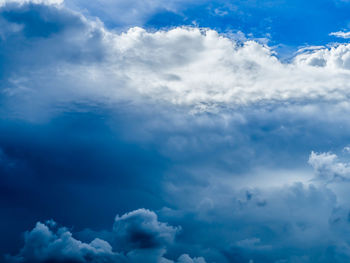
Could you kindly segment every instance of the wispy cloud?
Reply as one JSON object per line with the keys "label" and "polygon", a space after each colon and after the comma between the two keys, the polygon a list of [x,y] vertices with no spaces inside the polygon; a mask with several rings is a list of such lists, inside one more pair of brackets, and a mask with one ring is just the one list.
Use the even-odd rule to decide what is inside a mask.
{"label": "wispy cloud", "polygon": [[330,36],[333,36],[341,38],[348,39],[350,38],[350,32],[338,31],[336,32],[334,32],[330,33]]}

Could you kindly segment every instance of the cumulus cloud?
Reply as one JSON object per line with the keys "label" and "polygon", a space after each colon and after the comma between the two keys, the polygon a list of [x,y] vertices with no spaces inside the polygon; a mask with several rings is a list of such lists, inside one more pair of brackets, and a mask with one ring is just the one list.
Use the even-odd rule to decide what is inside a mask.
{"label": "cumulus cloud", "polygon": [[[190,229],[202,247],[202,255],[210,262],[248,262],[252,260],[256,262],[345,262],[349,255],[349,250],[345,244],[349,240],[347,236],[350,229],[347,204],[340,205],[338,201],[338,193],[323,185],[318,186],[311,184],[296,183],[284,186],[265,188],[252,188],[236,190],[226,184],[222,185],[218,182],[203,189],[196,189],[195,195],[187,195],[188,206],[182,206],[182,213],[191,213],[191,222],[182,222],[183,230]],[[198,204],[202,200],[210,197],[212,204],[208,207],[196,207],[191,201]],[[162,212],[170,218],[177,216],[175,211],[168,210]],[[197,243],[189,238],[187,246],[194,250]],[[219,251],[223,258],[214,253],[215,249]]]}
{"label": "cumulus cloud", "polygon": [[[149,210],[141,209],[116,217],[114,228],[108,233],[115,238],[92,237],[92,241],[80,240],[67,228],[60,227],[52,220],[42,223],[38,222],[31,231],[26,232],[23,247],[17,255],[5,257],[7,262],[104,262],[119,263],[154,262],[171,263],[240,262],[286,262],[292,261],[303,262],[343,262],[350,257],[350,248],[346,244],[349,239],[350,227],[348,221],[348,210],[337,205],[334,193],[327,188],[295,184],[295,185],[267,190],[256,189],[242,195],[234,192],[225,192],[227,200],[214,199],[214,205],[211,210],[199,216],[199,211],[193,211],[180,210],[178,216],[170,210],[159,212],[171,222],[179,218],[184,227],[183,232],[187,231],[183,237],[175,239],[176,234],[180,235],[176,228],[170,225],[159,221],[156,214]],[[186,253],[200,255],[199,257],[191,257]],[[200,199],[202,193],[196,193]],[[263,206],[259,200],[265,200]],[[187,216],[194,212],[192,217]]]}
{"label": "cumulus cloud", "polygon": [[113,229],[117,234],[116,238],[117,238],[116,242],[125,249],[146,249],[161,248],[167,244],[169,244],[173,242],[176,234],[179,230],[179,228],[175,228],[164,223],[159,222],[157,216],[154,212],[148,210],[140,209],[135,211],[131,212],[120,217],[118,216],[116,217]]}
{"label": "cumulus cloud", "polygon": [[[24,112],[41,106],[56,105],[56,109],[63,103],[78,103],[82,102],[111,104],[126,101],[137,103],[149,101],[175,105],[189,106],[197,111],[227,107],[237,107],[255,104],[292,102],[309,103],[313,101],[328,101],[346,102],[349,95],[350,55],[348,44],[306,52],[297,55],[292,63],[282,63],[269,47],[253,41],[247,41],[242,44],[223,36],[212,30],[179,27],[165,31],[149,32],[137,27],[120,34],[107,30],[99,21],[92,21],[65,8],[57,9],[51,6],[23,6],[1,10],[1,21],[7,25],[2,31],[3,39],[1,44],[3,60],[10,62],[5,70],[1,89],[9,104],[17,104],[20,100]],[[41,30],[39,36],[30,24],[35,20],[25,19],[34,12],[36,15],[35,26]],[[30,105],[32,100],[41,101],[40,105]],[[21,47],[20,51],[12,46]]]}
{"label": "cumulus cloud", "polygon": [[[57,227],[57,223],[51,220],[44,223],[38,222],[32,230],[25,233],[24,244],[18,255],[13,256],[7,255],[6,262],[29,262],[33,263],[48,262],[92,262],[96,263],[101,262],[120,263],[147,262],[152,263],[157,262],[170,263],[175,262],[163,257],[166,251],[167,246],[173,243],[177,229],[164,223],[158,221],[157,216],[153,211],[143,209],[139,209],[116,218],[115,224],[111,233],[118,241],[114,247],[108,242],[99,238],[93,239],[90,243],[86,243],[74,238],[71,232],[66,227]],[[182,263],[205,263],[204,258],[191,258],[188,254],[184,254],[179,257],[177,262]]]}
{"label": "cumulus cloud", "polygon": [[[43,115],[50,118],[50,124],[26,127],[13,125],[0,135],[1,147],[6,146],[6,155],[0,155],[0,171],[11,170],[1,164],[13,159],[20,165],[17,171],[0,178],[10,187],[19,181],[27,187],[26,181],[21,179],[33,176],[30,186],[41,194],[33,201],[46,199],[53,192],[69,192],[73,199],[79,197],[89,204],[86,209],[91,212],[90,204],[103,213],[114,208],[121,192],[131,207],[140,207],[138,201],[148,192],[154,206],[168,205],[173,208],[161,210],[162,221],[153,211],[141,209],[116,217],[113,228],[106,237],[95,235],[92,240],[83,240],[66,228],[59,228],[51,223],[40,223],[25,235],[25,245],[18,255],[7,259],[17,262],[74,261],[83,262],[159,262],[203,263],[204,259],[217,262],[345,262],[349,257],[349,234],[348,206],[339,203],[339,193],[325,185],[310,184],[308,171],[304,171],[311,148],[321,152],[330,145],[343,145],[348,136],[350,45],[343,44],[329,48],[321,47],[305,49],[299,52],[291,62],[286,63],[279,60],[271,48],[254,41],[236,41],[208,29],[181,27],[151,32],[136,26],[122,33],[107,29],[99,19],[88,18],[63,6],[47,5],[42,2],[28,5],[24,2],[20,5],[4,5],[0,10],[0,75],[0,111],[9,119],[39,120]],[[339,160],[335,154],[313,152],[308,159],[318,177],[329,180],[348,178],[348,163]],[[79,216],[80,206],[61,198],[61,206]],[[115,140],[119,136],[128,141],[123,144]],[[104,110],[109,112],[94,116],[88,115]],[[10,125],[1,118],[1,128]],[[102,121],[108,118],[111,128]],[[139,149],[129,141],[140,143]]]}
{"label": "cumulus cloud", "polygon": [[345,180],[349,179],[350,171],[350,165],[347,163],[341,162],[336,154],[327,152],[328,153],[318,153],[312,152],[309,158],[309,163],[314,169],[317,175],[320,179],[327,180],[330,182],[336,180]]}
{"label": "cumulus cloud", "polygon": [[109,243],[100,239],[95,239],[88,244],[80,241],[72,237],[72,233],[65,228],[61,228],[55,229],[55,224],[52,220],[45,224],[38,222],[34,228],[25,234],[25,243],[19,254],[15,256],[7,256],[7,261],[10,262],[122,262],[119,258],[117,254],[112,252],[112,248]]}
{"label": "cumulus cloud", "polygon": [[188,254],[184,254],[179,257],[177,262],[180,263],[205,263],[205,262],[204,258],[200,257],[196,258],[191,258]]}

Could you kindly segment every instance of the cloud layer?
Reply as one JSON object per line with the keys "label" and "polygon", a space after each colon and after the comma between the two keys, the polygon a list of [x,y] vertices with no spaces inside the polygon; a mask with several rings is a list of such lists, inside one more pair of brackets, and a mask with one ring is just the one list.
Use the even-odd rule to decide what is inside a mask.
{"label": "cloud layer", "polygon": [[[324,48],[314,51],[303,52],[295,57],[291,63],[283,63],[276,58],[271,48],[253,41],[238,42],[221,35],[212,30],[193,28],[176,28],[166,31],[148,32],[140,28],[131,28],[127,32],[118,34],[105,28],[101,22],[88,20],[82,16],[63,7],[23,4],[18,6],[8,5],[2,6],[2,61],[7,63],[2,84],[2,96],[15,103],[22,102],[24,107],[44,107],[48,104],[56,105],[56,109],[63,103],[77,103],[85,101],[92,103],[119,103],[123,101],[160,103],[189,106],[198,110],[225,107],[237,107],[260,103],[310,103],[314,101],[334,101],[346,103],[348,98],[349,58],[349,45],[343,44],[330,48]],[[40,105],[30,105],[32,100],[41,101]]]}
{"label": "cloud layer", "polygon": [[[69,8],[69,3],[34,1],[1,1],[0,14],[0,203],[4,208],[1,247],[11,262],[162,262],[194,263],[215,262],[346,262],[350,259],[349,196],[348,191],[349,163],[346,147],[350,139],[349,112],[350,44],[301,48],[290,61],[281,61],[273,48],[257,41],[233,38],[231,34],[221,34],[214,30],[194,27],[177,27],[155,30],[133,27],[122,32],[111,29],[98,19]],[[36,224],[35,228],[25,233],[23,248],[18,247],[20,233]],[[58,226],[54,221],[41,222],[46,218],[53,218],[65,225],[74,225],[73,230]],[[151,12],[158,2],[148,1],[139,5]],[[122,215],[115,217],[112,230],[106,230],[106,226],[117,212]],[[159,7],[173,10],[177,2]],[[121,1],[119,8],[123,9],[126,2]]]}
{"label": "cloud layer", "polygon": [[[116,263],[125,262],[155,262],[170,263],[174,262],[163,257],[166,251],[166,247],[173,243],[177,229],[167,225],[158,221],[157,216],[154,212],[144,209],[140,209],[116,218],[113,230],[109,235],[113,241],[117,240],[113,247],[106,241],[95,237],[91,242],[85,243],[74,238],[69,230],[64,227],[58,227],[56,223],[52,220],[45,223],[38,222],[32,230],[25,233],[24,246],[18,255],[14,256],[6,255],[6,262],[95,262],[93,263],[104,262]],[[186,254],[182,254],[176,262],[181,263],[206,263],[203,258],[192,258]],[[121,252],[115,252],[116,250]]]}

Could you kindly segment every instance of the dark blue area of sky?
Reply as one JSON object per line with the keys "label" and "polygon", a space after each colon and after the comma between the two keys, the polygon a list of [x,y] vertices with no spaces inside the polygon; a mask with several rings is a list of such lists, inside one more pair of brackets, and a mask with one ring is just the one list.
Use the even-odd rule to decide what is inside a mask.
{"label": "dark blue area of sky", "polygon": [[110,130],[101,115],[72,113],[61,116],[44,125],[13,121],[0,120],[0,205],[3,213],[0,231],[3,235],[0,239],[0,256],[4,253],[15,252],[20,244],[21,233],[33,226],[38,221],[53,218],[68,225],[72,218],[77,218],[77,225],[87,228],[92,225],[96,227],[104,228],[111,225],[114,217],[118,213],[124,213],[142,207],[148,207],[152,209],[162,207],[163,201],[157,196],[159,192],[159,181],[167,161],[152,149],[125,142],[118,134],[117,130]]}
{"label": "dark blue area of sky", "polygon": [[341,30],[346,30],[350,21],[350,3],[332,0],[292,1],[257,1],[235,1],[207,2],[203,4],[189,7],[178,13],[174,13],[167,11],[159,12],[151,17],[147,22],[145,26],[149,28],[162,28],[185,25],[194,25],[211,28],[220,32],[241,31],[246,34],[252,34],[254,38],[269,37],[271,45],[276,45],[280,44],[295,47],[306,45],[322,45],[336,41],[345,42],[341,39],[329,36],[329,33]]}

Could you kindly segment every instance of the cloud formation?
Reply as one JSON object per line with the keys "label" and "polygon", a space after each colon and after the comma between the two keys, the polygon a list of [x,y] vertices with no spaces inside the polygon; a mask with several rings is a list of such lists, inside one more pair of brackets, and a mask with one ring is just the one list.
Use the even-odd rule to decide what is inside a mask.
{"label": "cloud formation", "polygon": [[175,235],[179,229],[171,227],[164,223],[159,222],[155,213],[148,210],[141,209],[131,212],[120,217],[118,215],[116,218],[113,229],[118,234],[117,237],[121,240],[117,240],[117,243],[122,246],[131,246],[132,249],[145,249],[160,248],[168,243],[172,243],[175,237]]}
{"label": "cloud formation", "polygon": [[[73,237],[71,232],[66,227],[58,227],[56,222],[50,220],[44,223],[38,222],[32,230],[25,233],[24,241],[24,245],[18,255],[14,256],[6,255],[6,262],[29,262],[33,263],[50,262],[87,262],[100,263],[98,262],[112,263],[153,262],[170,263],[174,262],[163,257],[166,251],[166,247],[173,243],[177,229],[160,222],[157,219],[157,215],[152,211],[143,209],[139,209],[116,218],[114,227],[111,235],[118,241],[113,248],[107,241],[95,237],[90,243],[85,243]],[[187,254],[182,254],[178,259],[177,263],[206,263],[203,258],[192,258]],[[123,248],[127,250],[120,250]]]}
{"label": "cloud formation", "polygon": [[7,262],[120,262],[118,255],[112,252],[112,248],[107,242],[100,239],[95,239],[88,244],[80,241],[73,238],[71,232],[64,228],[59,228],[55,230],[55,222],[50,221],[45,224],[38,222],[34,228],[25,234],[25,243],[19,254],[13,257],[9,256],[7,258]]}
{"label": "cloud formation", "polygon": [[350,38],[350,32],[336,31],[338,32],[333,32],[329,34],[332,36],[333,36],[346,39]]}
{"label": "cloud formation", "polygon": [[[154,262],[172,263],[237,262],[259,261],[264,262],[345,262],[350,256],[350,249],[348,245],[350,229],[347,208],[337,205],[336,196],[329,188],[298,184],[267,190],[255,189],[239,193],[229,192],[224,193],[219,197],[211,196],[213,205],[208,210],[203,207],[190,211],[183,210],[179,211],[166,209],[158,213],[172,222],[180,219],[184,228],[180,233],[177,228],[159,221],[155,212],[143,209],[136,210],[121,216],[117,216],[112,231],[105,231],[102,235],[92,231],[89,237],[90,241],[76,239],[70,230],[59,226],[52,220],[42,223],[38,222],[31,231],[26,232],[23,247],[16,256],[6,256],[6,262],[107,262],[115,263]],[[201,255],[192,259],[187,253]],[[192,214],[191,221],[187,216]],[[221,192],[226,189],[221,186]]]}
{"label": "cloud formation", "polygon": [[[303,49],[289,62],[281,61],[271,47],[252,40],[235,40],[214,30],[191,27],[176,27],[164,30],[148,30],[135,26],[122,33],[107,28],[100,20],[69,9],[65,4],[53,5],[42,2],[17,2],[2,4],[0,11],[0,113],[0,142],[1,202],[6,204],[4,216],[12,227],[2,226],[5,239],[28,227],[21,221],[12,220],[11,211],[30,217],[26,223],[47,217],[59,218],[65,225],[77,223],[79,232],[57,227],[54,222],[39,223],[25,235],[24,246],[17,255],[7,258],[15,262],[43,262],[62,261],[85,262],[179,262],[183,263],[224,262],[347,262],[349,258],[349,197],[347,192],[348,162],[327,151],[348,144],[350,127],[348,122],[349,104],[350,44]],[[132,212],[116,217],[112,230],[91,232],[86,239],[80,230],[87,227],[102,229],[115,210]],[[139,3],[147,10],[152,2]],[[150,207],[154,212],[136,207]]]}
{"label": "cloud formation", "polygon": [[309,163],[315,170],[317,176],[324,180],[328,180],[330,182],[336,180],[348,180],[350,173],[350,167],[348,163],[344,163],[339,160],[337,155],[333,153],[318,153],[312,152],[309,159]]}
{"label": "cloud formation", "polygon": [[[282,63],[269,47],[253,41],[237,42],[208,29],[188,28],[179,27],[166,31],[148,32],[141,28],[136,27],[119,34],[105,28],[101,22],[88,19],[63,7],[39,5],[29,6],[24,4],[19,6],[5,5],[1,10],[1,22],[4,26],[0,32],[3,39],[1,44],[3,63],[10,63],[3,70],[2,96],[10,103],[17,104],[20,100],[24,113],[28,110],[31,101],[41,101],[41,104],[31,105],[35,113],[35,108],[53,105],[50,110],[56,110],[64,103],[79,103],[83,102],[108,104],[129,101],[136,103],[155,102],[190,107],[196,110],[207,110],[225,107],[233,108],[255,104],[295,102],[296,103],[328,102],[333,101],[346,103],[349,95],[349,45],[343,44],[333,47],[304,52],[297,55],[291,63]],[[35,15],[36,19],[28,19]]]}
{"label": "cloud formation", "polygon": [[1,0],[0,3],[0,7],[12,4],[17,4],[21,5],[26,4],[37,4],[54,5],[59,5],[63,3],[65,1],[63,0]]}

